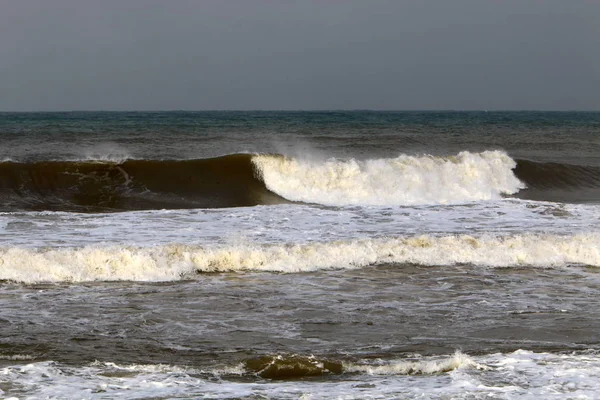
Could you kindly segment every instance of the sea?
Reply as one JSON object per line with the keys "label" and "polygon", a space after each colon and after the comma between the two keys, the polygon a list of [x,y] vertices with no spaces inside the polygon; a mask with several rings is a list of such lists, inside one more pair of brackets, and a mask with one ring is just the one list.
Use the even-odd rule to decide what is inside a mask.
{"label": "sea", "polygon": [[0,398],[13,399],[600,399],[600,112],[385,112],[357,110],[317,112],[257,111],[0,113]]}

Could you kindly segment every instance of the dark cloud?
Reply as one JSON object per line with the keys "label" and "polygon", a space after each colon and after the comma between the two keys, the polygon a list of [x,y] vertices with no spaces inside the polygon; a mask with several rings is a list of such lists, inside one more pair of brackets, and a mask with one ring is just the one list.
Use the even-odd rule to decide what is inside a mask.
{"label": "dark cloud", "polygon": [[241,1],[153,1],[149,0],[109,1],[56,0],[51,1],[6,0],[0,3],[0,110],[131,109],[485,109],[600,109],[600,2],[596,1],[424,1]]}

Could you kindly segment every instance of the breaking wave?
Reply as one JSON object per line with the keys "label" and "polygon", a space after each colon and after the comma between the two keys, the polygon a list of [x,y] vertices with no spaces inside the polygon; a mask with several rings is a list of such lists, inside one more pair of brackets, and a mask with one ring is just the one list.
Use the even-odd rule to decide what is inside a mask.
{"label": "breaking wave", "polygon": [[[419,399],[433,392],[432,398],[596,398],[600,360],[596,351],[570,351],[566,353],[536,353],[525,350],[518,350],[511,353],[499,353],[471,356],[458,352],[453,355],[419,356],[389,360],[359,359],[352,362],[311,356],[293,355],[281,355],[257,357],[234,367],[198,369],[184,366],[141,364],[119,364],[111,362],[95,362],[72,367],[56,361],[31,362],[6,365],[0,369],[5,397],[16,396],[27,398],[90,398],[90,394],[105,398],[256,398],[301,398],[402,398]],[[405,375],[422,375],[414,379]],[[264,369],[255,370],[254,365]],[[248,368],[248,362],[255,364]]]}
{"label": "breaking wave", "polygon": [[230,371],[234,374],[252,373],[264,378],[277,380],[288,379],[295,379],[314,376],[320,376],[332,374],[355,373],[374,375],[425,375],[449,372],[459,368],[475,368],[484,369],[485,367],[476,363],[472,358],[460,352],[448,357],[433,357],[410,360],[410,359],[374,363],[341,361],[313,356],[291,355],[269,355],[252,358],[245,361],[241,366]]}
{"label": "breaking wave", "polygon": [[235,154],[216,158],[193,160],[129,160],[121,162],[97,161],[55,161],[28,163],[6,162],[0,164],[0,202],[2,211],[25,210],[43,210],[89,212],[136,210],[149,209],[218,208],[283,203],[284,199],[267,190],[264,185],[255,175],[250,154]]}
{"label": "breaking wave", "polygon": [[506,153],[498,151],[487,151],[482,153],[462,152],[453,157],[413,156],[403,155],[390,159],[381,159],[361,161],[353,160],[344,161],[332,159],[322,163],[313,163],[291,158],[266,156],[256,156],[252,159],[258,168],[267,188],[289,200],[331,205],[401,205],[458,203],[462,202],[499,199],[502,195],[513,194],[525,187],[515,176],[511,170],[517,165]]}
{"label": "breaking wave", "polygon": [[240,245],[229,247],[206,247],[190,245],[169,245],[149,247],[124,246],[68,248],[44,248],[34,249],[13,247],[0,249],[0,279],[26,283],[49,282],[120,281],[172,281],[194,279],[198,274],[221,272],[272,272],[293,273],[332,269],[350,269],[383,264],[414,264],[430,266],[447,266],[470,264],[485,267],[530,267],[553,268],[575,265],[600,266],[600,234],[591,233],[571,236],[541,235],[481,236],[421,236],[385,239],[370,239],[290,245]]}
{"label": "breaking wave", "polygon": [[301,202],[335,206],[358,205],[397,205],[448,204],[492,200],[511,195],[539,200],[553,200],[553,193],[564,192],[577,202],[577,193],[587,190],[585,200],[600,198],[600,169],[595,167],[514,160],[502,151],[466,152],[447,157],[401,155],[395,158],[362,160],[329,159],[324,161],[311,161],[279,155],[249,154],[234,154],[215,158],[191,160],[52,161],[25,163],[10,161],[0,162],[0,211],[33,210],[96,212],[154,209],[219,208]]}

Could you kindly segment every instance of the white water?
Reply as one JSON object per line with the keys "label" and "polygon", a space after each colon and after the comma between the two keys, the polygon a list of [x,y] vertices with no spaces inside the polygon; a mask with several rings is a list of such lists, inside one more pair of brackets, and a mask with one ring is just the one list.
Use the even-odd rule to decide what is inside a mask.
{"label": "white water", "polygon": [[528,267],[559,268],[574,265],[600,266],[600,234],[580,234],[571,236],[541,235],[482,236],[478,237],[467,235],[435,237],[426,235],[385,239],[368,239],[319,243],[266,245],[257,246],[246,244],[223,247],[208,247],[189,245],[169,245],[146,247],[122,246],[45,249],[32,249],[13,247],[0,249],[0,280],[7,280],[30,283],[39,282],[69,282],[126,280],[139,281],[169,281],[193,278],[197,273],[262,271],[291,273],[331,269],[351,269],[386,263],[405,263],[432,266],[451,266],[459,264],[472,264],[484,267]]}
{"label": "white water", "polygon": [[161,210],[128,212],[112,214],[84,214],[57,212],[34,212],[0,213],[0,247],[71,247],[125,245],[144,246],[176,243],[213,246],[249,242],[255,244],[268,244],[322,242],[363,238],[426,235],[470,234],[475,235],[491,231],[498,234],[543,233],[562,235],[584,232],[596,232],[600,221],[600,207],[593,205],[575,205],[527,201],[516,199],[505,199],[497,201],[434,206],[354,207],[334,208],[285,205],[209,210]]}
{"label": "white water", "polygon": [[388,362],[381,362],[376,364],[370,363],[344,363],[344,372],[364,373],[370,375],[410,375],[437,374],[451,371],[462,368],[470,368],[485,369],[486,367],[477,363],[470,357],[457,351],[454,356],[434,359],[428,358],[413,360],[400,360]]}
{"label": "white water", "polygon": [[7,399],[57,398],[65,399],[146,398],[238,398],[247,397],[293,399],[352,399],[423,398],[424,393],[431,399],[451,398],[456,399],[488,398],[511,399],[562,399],[567,398],[596,399],[600,390],[600,358],[597,352],[582,352],[567,354],[536,353],[522,350],[506,354],[501,353],[470,357],[460,354],[449,357],[424,357],[419,360],[401,360],[384,362],[368,361],[347,366],[347,370],[337,379],[300,381],[277,381],[261,380],[249,382],[236,380],[234,375],[244,373],[238,368],[226,368],[203,371],[198,369],[165,365],[123,365],[97,362],[80,367],[65,366],[51,361],[18,364],[0,368],[0,395]]}
{"label": "white water", "polygon": [[106,214],[86,214],[43,212],[13,213],[0,214],[0,279],[22,282],[72,282],[108,280],[171,281],[194,278],[198,272],[226,271],[231,272],[258,271],[289,272],[359,268],[382,263],[410,263],[426,265],[449,266],[466,263],[487,267],[566,267],[574,264],[600,266],[600,235],[596,229],[600,220],[600,209],[594,205],[573,205],[506,199],[497,201],[457,205],[330,208],[288,205],[212,210],[164,210]]}
{"label": "white water", "polygon": [[290,200],[338,206],[351,205],[404,205],[427,204],[449,204],[474,201],[499,199],[503,194],[512,194],[526,187],[515,176],[511,170],[517,165],[506,153],[499,151],[487,151],[480,153],[472,153],[464,151],[453,157],[415,156],[401,155],[392,159],[379,159],[362,161],[330,159],[324,162],[312,162],[299,159],[260,155],[253,157],[253,161],[266,185],[272,191]]}

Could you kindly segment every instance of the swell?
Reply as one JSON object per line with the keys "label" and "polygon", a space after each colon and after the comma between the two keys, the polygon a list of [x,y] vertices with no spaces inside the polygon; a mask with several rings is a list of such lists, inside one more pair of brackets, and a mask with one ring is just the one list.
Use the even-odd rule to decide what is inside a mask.
{"label": "swell", "polygon": [[24,210],[45,210],[87,212],[156,209],[237,207],[286,202],[284,199],[269,191],[255,173],[251,154],[235,154],[215,158],[191,160],[128,160],[123,162],[53,161],[29,163],[7,162],[0,163],[0,211]]}
{"label": "swell", "polygon": [[535,200],[578,202],[600,200],[600,168],[556,163],[543,163],[526,160],[514,160],[502,151],[487,151],[479,153],[462,152],[454,156],[445,157],[401,155],[393,159],[347,160],[332,159],[317,161],[285,157],[280,155],[236,154],[206,159],[184,160],[128,160],[120,162],[100,161],[51,161],[24,163],[10,161],[0,162],[0,211],[33,210],[92,212],[163,209],[239,207],[290,202],[303,202],[334,206],[365,205],[451,204],[499,199],[508,195]]}
{"label": "swell", "polygon": [[596,202],[600,200],[600,167],[549,162],[545,163],[519,159],[513,173],[517,178],[526,184],[527,189],[521,191],[518,196],[525,199],[570,202]]}

